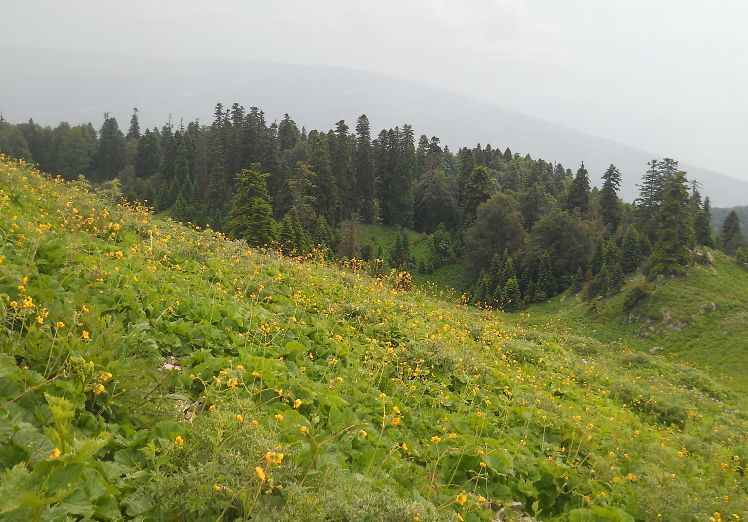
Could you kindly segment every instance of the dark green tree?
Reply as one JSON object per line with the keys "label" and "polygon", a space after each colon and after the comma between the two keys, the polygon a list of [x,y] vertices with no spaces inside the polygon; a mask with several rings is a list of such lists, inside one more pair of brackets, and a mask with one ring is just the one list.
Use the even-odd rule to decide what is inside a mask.
{"label": "dark green tree", "polygon": [[566,199],[566,209],[571,212],[579,208],[579,212],[584,216],[589,210],[589,206],[590,186],[588,173],[583,162],[577,171],[576,175],[569,188]]}
{"label": "dark green tree", "polygon": [[260,172],[260,164],[253,164],[251,169],[245,169],[237,175],[237,184],[238,192],[234,198],[234,205],[229,215],[230,221],[226,224],[230,236],[237,239],[245,239],[249,245],[260,247],[271,245],[275,237],[274,229],[275,223],[272,217],[272,209],[266,183],[269,174]]}
{"label": "dark green tree", "polygon": [[640,237],[634,225],[630,225],[627,229],[623,240],[621,252],[621,267],[624,273],[632,273],[640,267],[643,259],[643,255]]}
{"label": "dark green tree", "polygon": [[133,108],[133,114],[130,121],[130,126],[126,137],[126,141],[137,140],[141,138],[138,116],[138,108]]}
{"label": "dark green tree", "polygon": [[286,255],[297,255],[306,253],[306,247],[305,234],[300,220],[295,208],[291,208],[281,221],[279,226],[278,239],[279,246],[282,252]]}
{"label": "dark green tree", "polygon": [[330,154],[328,148],[328,139],[326,134],[322,133],[317,133],[311,139],[311,152],[309,160],[309,166],[316,175],[316,187],[314,191],[314,210],[317,215],[323,215],[327,223],[334,227],[338,222],[339,199],[338,188],[332,171]]}
{"label": "dark green tree", "polygon": [[463,223],[465,227],[471,226],[474,222],[477,215],[478,207],[485,202],[496,192],[495,185],[487,168],[483,166],[478,166],[469,174],[462,189],[463,197]]}
{"label": "dark green tree", "polygon": [[158,171],[161,160],[160,156],[159,137],[157,133],[147,129],[139,141],[138,139],[134,169],[135,167],[135,176],[139,178],[149,178],[155,175]]}
{"label": "dark green tree", "polygon": [[477,218],[474,224],[465,233],[465,251],[470,271],[473,275],[478,273],[481,269],[488,269],[495,253],[507,250],[511,253],[518,251],[522,246],[526,234],[522,224],[517,202],[512,196],[499,192],[478,208]]}
{"label": "dark green tree", "polygon": [[709,247],[714,247],[714,240],[711,227],[711,210],[709,197],[705,198],[703,205],[699,205],[700,201],[700,196],[697,190],[692,196],[692,210],[694,213],[694,228],[696,235],[696,240],[697,244]]}
{"label": "dark green tree", "polygon": [[615,232],[620,223],[621,209],[621,203],[617,195],[621,180],[621,173],[612,163],[602,177],[604,181],[601,189],[599,193],[599,202],[604,226],[609,228],[611,232]]}
{"label": "dark green tree", "polygon": [[100,131],[99,146],[96,161],[97,169],[95,181],[106,181],[114,179],[117,175],[125,166],[125,138],[118,125],[116,119],[107,113],[105,116],[105,120]]}
{"label": "dark green tree", "polygon": [[546,250],[540,257],[540,263],[538,271],[538,276],[535,288],[535,294],[534,299],[537,301],[542,301],[555,295],[557,288],[557,284],[553,274],[551,259],[549,254]]}
{"label": "dark green tree", "polygon": [[658,213],[658,239],[652,255],[652,274],[682,274],[691,260],[690,251],[695,242],[695,233],[692,226],[693,219],[689,210],[689,197],[686,182],[685,172],[677,171],[666,182],[663,202]]}
{"label": "dark green tree", "polygon": [[503,310],[507,312],[517,312],[521,307],[521,298],[519,285],[515,277],[509,279],[502,290],[502,294]]}
{"label": "dark green tree", "polygon": [[375,173],[374,154],[371,141],[369,120],[364,113],[357,120],[353,166],[353,184],[354,212],[359,213],[363,222],[370,224],[376,220],[376,196]]}
{"label": "dark green tree", "polygon": [[296,124],[287,113],[286,113],[278,126],[278,140],[280,151],[281,153],[289,149],[293,149],[300,140],[301,137],[300,132]]}
{"label": "dark green tree", "polygon": [[723,222],[720,235],[722,243],[722,249],[727,255],[734,256],[739,247],[745,250],[748,245],[742,231],[742,225],[736,210],[731,210]]}
{"label": "dark green tree", "polygon": [[424,173],[414,188],[414,227],[418,230],[428,234],[434,232],[439,225],[444,224],[449,230],[455,230],[458,225],[458,211],[456,198],[449,181],[441,169],[435,169]]}

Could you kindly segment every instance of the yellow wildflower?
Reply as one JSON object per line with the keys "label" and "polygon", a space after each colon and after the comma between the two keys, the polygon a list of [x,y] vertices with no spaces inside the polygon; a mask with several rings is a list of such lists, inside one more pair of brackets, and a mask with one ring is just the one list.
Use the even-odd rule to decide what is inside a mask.
{"label": "yellow wildflower", "polygon": [[266,478],[266,476],[264,470],[259,466],[255,468],[255,472],[260,480],[264,482]]}
{"label": "yellow wildflower", "polygon": [[61,321],[58,321],[56,324],[58,328],[63,328],[65,327],[65,323]]}
{"label": "yellow wildflower", "polygon": [[242,415],[237,413],[236,418],[240,423],[243,423],[244,421],[244,419]]}
{"label": "yellow wildflower", "polygon": [[431,439],[432,442],[435,443],[440,443],[442,439],[438,436],[433,436]]}
{"label": "yellow wildflower", "polygon": [[181,436],[177,436],[174,441],[176,445],[180,445],[180,446],[184,444],[184,440]]}
{"label": "yellow wildflower", "polygon": [[455,501],[457,503],[461,505],[464,505],[467,500],[467,495],[464,493],[460,493],[462,494],[457,495]]}
{"label": "yellow wildflower", "polygon": [[90,338],[90,336],[89,332],[84,330],[82,333],[82,337],[87,340],[91,339]]}
{"label": "yellow wildflower", "polygon": [[283,416],[280,414],[276,414],[274,417],[277,419],[275,420],[281,421],[283,420]]}
{"label": "yellow wildflower", "polygon": [[61,453],[61,452],[58,448],[54,448],[54,449],[50,455],[49,456],[50,459],[55,459],[59,457]]}
{"label": "yellow wildflower", "polygon": [[306,435],[308,434],[308,430],[306,426],[301,426],[301,428],[300,429],[302,434]]}
{"label": "yellow wildflower", "polygon": [[298,409],[302,404],[302,400],[297,398],[294,402],[293,407],[294,409]]}
{"label": "yellow wildflower", "polygon": [[368,434],[365,430],[361,430],[360,429],[359,434],[362,438],[366,438]]}

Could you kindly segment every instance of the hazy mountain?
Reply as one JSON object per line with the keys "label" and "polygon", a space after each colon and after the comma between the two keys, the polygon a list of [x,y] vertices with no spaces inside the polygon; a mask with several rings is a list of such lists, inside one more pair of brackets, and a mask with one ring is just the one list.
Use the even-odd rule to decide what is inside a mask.
{"label": "hazy mountain", "polygon": [[[62,120],[74,124],[91,121],[98,128],[105,112],[110,112],[126,130],[133,107],[139,108],[141,127],[163,126],[171,114],[172,123],[197,119],[210,124],[215,103],[222,102],[225,107],[237,102],[247,107],[256,106],[265,111],[268,120],[280,119],[288,112],[301,128],[328,130],[341,118],[353,125],[360,114],[366,113],[372,121],[372,132],[406,123],[412,124],[417,135],[437,136],[452,150],[481,143],[560,163],[575,171],[584,160],[593,183],[599,185],[599,178],[610,163],[617,164],[623,175],[622,197],[629,202],[637,195],[636,186],[650,159],[668,156],[667,150],[657,153],[643,151],[448,91],[383,75],[334,67],[308,66],[242,61],[198,60],[155,60],[56,50],[37,50],[0,47],[0,66],[4,72],[0,81],[0,107],[7,122],[18,123],[32,118],[39,123],[53,126]],[[682,163],[682,168],[703,185],[702,194],[710,196],[713,206],[727,207],[748,204],[748,182]]]}

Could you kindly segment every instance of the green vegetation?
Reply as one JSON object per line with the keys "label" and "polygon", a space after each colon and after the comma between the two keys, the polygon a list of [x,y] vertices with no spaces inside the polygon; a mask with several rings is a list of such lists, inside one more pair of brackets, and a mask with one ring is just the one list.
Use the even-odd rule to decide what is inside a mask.
{"label": "green vegetation", "polygon": [[[743,396],[690,366],[628,349],[625,343],[610,346],[560,326],[551,306],[571,307],[572,301],[546,306],[548,324],[529,327],[531,319],[434,300],[424,293],[396,291],[409,283],[405,273],[372,277],[366,264],[328,265],[321,254],[292,258],[257,251],[212,231],[186,227],[121,203],[116,183],[95,193],[85,181],[70,183],[41,176],[26,165],[5,160],[0,165],[0,511],[3,520],[445,520],[488,521],[512,501],[520,501],[526,514],[545,521],[740,520],[747,516],[748,486],[745,476],[747,418]],[[724,296],[706,320],[737,319],[719,314],[745,304],[739,286],[727,293],[712,271],[721,271],[726,282],[737,281],[743,269],[719,256],[714,267],[697,266],[684,281],[703,279]],[[641,299],[632,310],[653,314],[648,301],[685,288],[667,280],[653,282],[652,296]],[[620,293],[599,304],[600,315],[624,298]],[[700,295],[680,295],[684,303],[703,303]]]}
{"label": "green vegetation", "polygon": [[539,328],[550,326],[552,331],[564,331],[558,325],[573,325],[574,331],[594,338],[604,344],[614,343],[641,352],[656,352],[705,370],[729,389],[748,393],[748,383],[745,378],[748,367],[747,353],[744,340],[748,334],[745,318],[748,307],[748,272],[743,264],[720,252],[702,248],[697,254],[697,263],[687,269],[684,277],[661,277],[647,284],[641,275],[629,277],[627,286],[621,294],[590,302],[586,300],[584,295],[568,292],[545,303],[528,308],[523,324]]}

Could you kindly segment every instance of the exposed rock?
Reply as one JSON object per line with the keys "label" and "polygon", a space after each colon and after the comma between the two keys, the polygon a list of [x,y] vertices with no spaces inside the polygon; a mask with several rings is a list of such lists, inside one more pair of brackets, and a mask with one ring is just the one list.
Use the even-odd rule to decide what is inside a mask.
{"label": "exposed rock", "polygon": [[164,362],[160,365],[158,369],[162,371],[169,371],[176,370],[178,371],[184,368],[176,363],[176,358],[173,356],[167,356],[164,360]]}
{"label": "exposed rock", "polygon": [[653,355],[657,353],[658,351],[662,350],[662,348],[658,346],[654,346],[656,347],[652,347],[648,352],[649,354]]}

